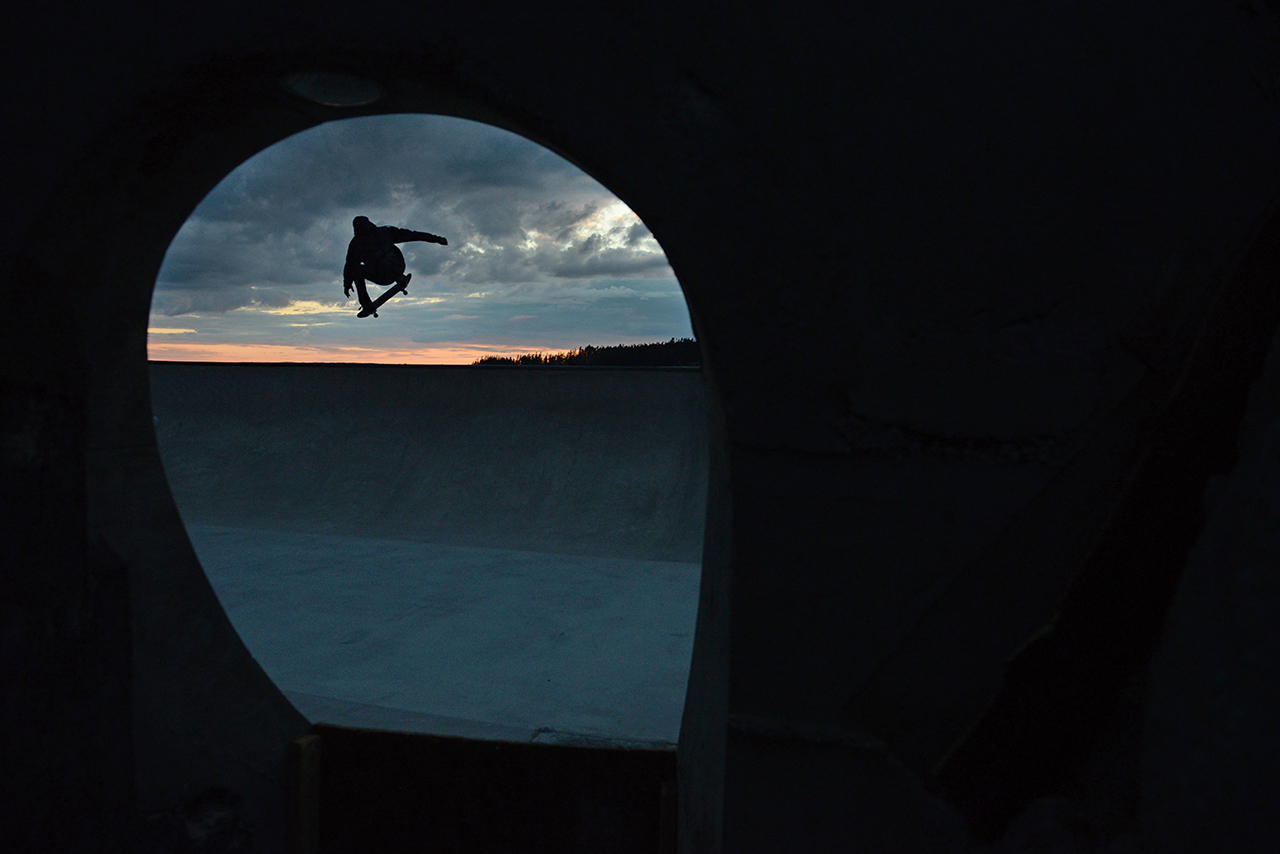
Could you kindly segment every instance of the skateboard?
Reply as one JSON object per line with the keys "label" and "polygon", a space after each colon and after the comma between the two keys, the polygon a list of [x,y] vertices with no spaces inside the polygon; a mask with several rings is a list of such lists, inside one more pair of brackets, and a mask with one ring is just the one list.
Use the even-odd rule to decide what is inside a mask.
{"label": "skateboard", "polygon": [[377,310],[390,299],[399,293],[407,293],[407,286],[409,277],[406,277],[406,281],[402,284],[394,284],[386,291],[381,294],[377,299],[373,300],[368,308],[362,308],[357,316],[363,318],[370,315],[377,317]]}

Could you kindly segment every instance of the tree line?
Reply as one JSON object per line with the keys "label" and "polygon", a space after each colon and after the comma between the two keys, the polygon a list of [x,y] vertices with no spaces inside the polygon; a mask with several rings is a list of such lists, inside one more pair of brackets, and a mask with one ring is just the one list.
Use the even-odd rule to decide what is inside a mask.
{"label": "tree line", "polygon": [[473,365],[535,365],[558,366],[647,367],[701,366],[701,356],[697,341],[691,338],[673,339],[665,342],[597,347],[589,345],[575,350],[557,353],[532,353],[515,356],[488,356],[477,359]]}

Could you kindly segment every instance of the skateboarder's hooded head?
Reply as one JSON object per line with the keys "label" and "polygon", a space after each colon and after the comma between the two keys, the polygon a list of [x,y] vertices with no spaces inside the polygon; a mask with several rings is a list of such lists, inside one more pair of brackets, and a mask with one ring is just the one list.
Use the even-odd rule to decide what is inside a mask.
{"label": "skateboarder's hooded head", "polygon": [[375,232],[376,226],[365,216],[357,216],[353,221],[353,227],[355,235],[360,235]]}

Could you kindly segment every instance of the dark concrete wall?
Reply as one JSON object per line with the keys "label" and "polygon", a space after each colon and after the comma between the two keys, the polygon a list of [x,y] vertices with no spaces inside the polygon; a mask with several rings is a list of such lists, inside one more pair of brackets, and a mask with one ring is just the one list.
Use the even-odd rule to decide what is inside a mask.
{"label": "dark concrete wall", "polygon": [[[1036,3],[694,6],[349,4],[221,1],[162,5],[41,3],[11,9],[6,29],[5,205],[0,230],[11,309],[2,322],[6,523],[5,649],[6,819],[16,838],[57,838],[89,851],[134,833],[133,817],[184,835],[208,813],[264,851],[280,846],[284,744],[305,726],[248,658],[208,590],[164,485],[148,411],[144,332],[151,285],[168,241],[204,193],[234,166],[269,143],[321,121],[365,112],[438,111],[491,121],[555,148],[617,192],[650,226],[680,276],[704,353],[711,428],[711,473],[699,625],[680,751],[681,837],[684,851],[834,850],[862,840],[880,850],[961,849],[1009,824],[973,806],[1020,785],[981,770],[1055,748],[1053,720],[1003,740],[996,724],[1058,683],[1063,697],[1093,696],[1079,643],[1047,627],[1088,625],[1086,604],[1130,595],[1153,637],[1161,631],[1160,583],[1095,594],[1090,566],[1127,566],[1125,542],[1161,543],[1159,527],[1198,531],[1203,484],[1234,466],[1234,449],[1206,456],[1178,438],[1196,421],[1177,405],[1213,343],[1240,338],[1248,356],[1266,349],[1212,311],[1280,191],[1275,15],[1269,2]],[[1197,689],[1221,662],[1184,663],[1186,650],[1250,609],[1257,587],[1197,571],[1162,653],[1150,706],[1142,654],[1117,669],[1117,689],[1079,742],[1112,771],[1141,752],[1117,721],[1155,716],[1142,778],[1144,834],[1180,845],[1176,817],[1213,787],[1215,810],[1196,813],[1202,831],[1226,845],[1240,832],[1276,840],[1280,828],[1224,794],[1276,773],[1274,753],[1247,749],[1274,724],[1274,709],[1250,691],[1271,657],[1240,658],[1232,649],[1270,649],[1276,635],[1219,649],[1234,674],[1211,705]],[[1122,804],[1096,833],[1130,831],[1135,776],[1066,768],[1021,790],[1071,803]],[[354,72],[379,81],[389,97],[356,111],[318,107],[286,94],[277,77],[310,70]],[[1177,755],[1179,708],[1233,748]],[[1164,547],[1147,577],[1176,582],[1190,544]],[[1247,454],[1229,489],[1263,489]],[[1215,508],[1220,533],[1242,509],[1233,490]],[[1223,370],[1252,381],[1244,355]],[[1246,303],[1236,317],[1269,317]]]}
{"label": "dark concrete wall", "polygon": [[[1280,482],[1277,469],[1280,451],[1280,342],[1278,335],[1266,350],[1256,346],[1249,355],[1253,375],[1266,357],[1261,374],[1238,406],[1244,410],[1237,435],[1223,431],[1238,460],[1230,474],[1214,476],[1204,494],[1204,520],[1176,589],[1150,677],[1141,781],[1141,811],[1152,849],[1173,851],[1264,850],[1274,846],[1277,832],[1273,806],[1280,765],[1280,681],[1274,676],[1280,644],[1273,617],[1280,602]],[[1235,278],[1258,277],[1271,302],[1280,302],[1280,228],[1272,228],[1251,249]],[[1214,380],[1215,388],[1231,384],[1231,371],[1222,371]],[[1250,312],[1262,300],[1250,301]],[[1248,328],[1243,318],[1234,326]]]}

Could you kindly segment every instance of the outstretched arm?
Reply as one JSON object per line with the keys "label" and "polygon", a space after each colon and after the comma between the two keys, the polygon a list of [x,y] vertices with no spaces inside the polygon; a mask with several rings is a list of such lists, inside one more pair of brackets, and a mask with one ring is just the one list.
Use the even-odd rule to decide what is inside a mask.
{"label": "outstretched arm", "polygon": [[442,245],[448,245],[447,239],[443,237],[429,233],[397,228],[393,228],[393,242],[398,243],[420,241],[435,243]]}

